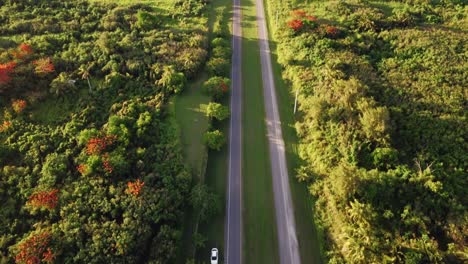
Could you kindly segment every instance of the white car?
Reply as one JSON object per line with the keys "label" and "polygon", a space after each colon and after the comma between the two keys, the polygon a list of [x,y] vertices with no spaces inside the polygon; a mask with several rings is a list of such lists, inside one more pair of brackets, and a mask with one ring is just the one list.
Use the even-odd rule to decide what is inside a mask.
{"label": "white car", "polygon": [[216,248],[212,248],[211,253],[211,264],[218,264],[218,249]]}

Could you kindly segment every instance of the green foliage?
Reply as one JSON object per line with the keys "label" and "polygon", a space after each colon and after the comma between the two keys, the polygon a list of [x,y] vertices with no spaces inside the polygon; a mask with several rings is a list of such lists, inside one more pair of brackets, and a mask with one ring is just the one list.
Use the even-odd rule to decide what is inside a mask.
{"label": "green foliage", "polygon": [[[292,89],[301,91],[298,99],[300,114],[295,126],[301,142],[298,152],[305,163],[298,171],[298,179],[306,184],[317,200],[315,208],[317,219],[326,233],[325,256],[329,263],[462,263],[464,243],[462,237],[466,236],[466,205],[462,202],[466,194],[466,159],[466,107],[462,107],[467,81],[463,76],[467,64],[463,54],[463,40],[466,36],[466,19],[458,13],[463,7],[448,1],[400,1],[396,2],[354,1],[323,1],[306,4],[300,7],[318,13],[318,31],[286,32],[286,21],[277,25],[276,34],[278,45],[278,60],[284,68],[283,76],[291,83]],[[342,33],[331,38],[319,29],[327,29],[325,22],[338,27]],[[283,7],[271,0],[272,14]]]}
{"label": "green foliage", "polygon": [[197,184],[199,185],[194,186],[191,193],[190,198],[191,203],[193,208],[197,210],[199,219],[202,223],[210,219],[209,218],[215,215],[219,211],[220,207],[220,203],[219,198],[213,193],[209,190],[207,186],[202,184]]}
{"label": "green foliage", "polygon": [[203,139],[205,143],[210,149],[217,150],[219,151],[224,145],[226,143],[226,139],[224,135],[221,131],[217,130],[213,130],[215,131],[209,131],[205,133]]}
{"label": "green foliage", "polygon": [[213,57],[207,62],[206,66],[211,75],[217,76],[221,76],[225,77],[229,76],[230,70],[230,65],[229,61],[225,58],[221,57]]}
{"label": "green foliage", "polygon": [[212,77],[205,82],[204,83],[202,87],[203,91],[207,94],[211,96],[216,100],[220,100],[228,91],[228,89],[230,85],[230,80],[227,78],[217,76],[213,77]]}
{"label": "green foliage", "polygon": [[138,27],[145,30],[151,30],[157,27],[159,23],[157,16],[153,14],[143,11],[140,10],[137,14],[137,21],[136,23],[137,27]]}
{"label": "green foliage", "polygon": [[57,96],[62,96],[68,93],[70,93],[76,91],[75,80],[71,79],[70,75],[64,72],[62,72],[51,82],[50,87],[50,92]]}
{"label": "green foliage", "polygon": [[[181,153],[177,130],[167,118],[166,103],[172,94],[181,92],[186,83],[186,76],[193,76],[203,65],[206,58],[207,29],[206,18],[197,5],[205,6],[203,1],[191,2],[189,14],[173,13],[169,15],[163,7],[153,8],[145,4],[118,5],[85,1],[0,1],[0,64],[16,61],[15,70],[9,85],[0,84],[0,204],[0,263],[13,263],[20,244],[33,234],[45,230],[51,235],[50,247],[57,263],[173,263],[179,250],[185,206],[190,197],[190,178]],[[56,190],[58,200],[53,210],[40,210],[31,207],[31,195]],[[36,75],[34,61],[49,57],[54,64],[55,71],[47,75]],[[17,99],[26,99],[28,106],[21,115],[14,114],[9,103]],[[32,48],[32,54],[18,54],[20,41],[24,41]]]}
{"label": "green foliage", "polygon": [[183,89],[186,83],[186,79],[183,73],[179,72],[176,72],[175,68],[173,66],[169,66],[164,68],[163,73],[161,78],[158,82],[158,84],[164,87],[164,90],[175,93],[180,93]]}
{"label": "green foliage", "polygon": [[183,16],[192,15],[196,15],[194,16],[200,15],[204,8],[206,4],[206,0],[176,0],[174,4],[176,14],[179,14]]}
{"label": "green foliage", "polygon": [[68,160],[64,154],[60,155],[56,153],[52,153],[47,155],[44,163],[41,170],[41,177],[39,180],[39,185],[50,188],[54,187],[57,180],[61,181],[67,176]]}
{"label": "green foliage", "polygon": [[210,102],[207,106],[206,111],[206,115],[211,118],[214,118],[220,121],[221,121],[229,117],[230,113],[228,107],[222,105],[218,103],[216,103]]}

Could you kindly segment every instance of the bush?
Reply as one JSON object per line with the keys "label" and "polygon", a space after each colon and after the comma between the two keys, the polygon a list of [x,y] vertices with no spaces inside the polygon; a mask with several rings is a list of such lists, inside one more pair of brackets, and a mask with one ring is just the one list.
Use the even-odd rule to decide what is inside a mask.
{"label": "bush", "polygon": [[230,45],[230,44],[226,39],[219,37],[218,38],[214,38],[211,43],[213,47],[229,47]]}
{"label": "bush", "polygon": [[224,58],[212,57],[207,63],[207,68],[211,75],[223,76],[226,77],[229,75],[230,71],[230,64],[228,60]]}
{"label": "bush", "polygon": [[173,66],[165,67],[165,68],[161,78],[158,82],[158,84],[164,87],[165,91],[174,92],[174,93],[178,93],[182,91],[186,83],[186,79],[183,73],[179,72],[177,72]]}
{"label": "bush", "polygon": [[206,115],[211,118],[215,118],[220,121],[221,121],[229,117],[230,114],[229,111],[228,107],[222,105],[218,103],[214,103],[212,102],[208,104],[206,111]]}
{"label": "bush", "polygon": [[141,11],[140,10],[137,14],[137,24],[136,22],[137,27],[138,27],[144,30],[150,30],[155,28],[158,24],[158,18],[154,15],[147,12]]}
{"label": "bush", "polygon": [[228,92],[230,84],[230,80],[228,78],[218,77],[220,76],[215,76],[206,81],[203,85],[202,88],[204,92],[205,93],[211,96],[216,100],[220,99]]}
{"label": "bush", "polygon": [[231,56],[232,52],[230,47],[218,46],[220,47],[214,47],[212,53],[213,53],[213,57],[222,58],[229,60]]}
{"label": "bush", "polygon": [[203,138],[205,144],[211,149],[218,150],[218,151],[222,148],[226,141],[224,134],[220,131],[218,130],[214,130],[216,131],[210,131],[206,132]]}

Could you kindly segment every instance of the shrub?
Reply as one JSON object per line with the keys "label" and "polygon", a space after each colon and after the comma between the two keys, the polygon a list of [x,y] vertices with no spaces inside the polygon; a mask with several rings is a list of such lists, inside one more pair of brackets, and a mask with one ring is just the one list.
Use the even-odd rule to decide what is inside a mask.
{"label": "shrub", "polygon": [[219,46],[225,47],[229,47],[230,45],[230,44],[226,39],[219,37],[218,38],[214,38],[211,43],[213,47],[221,47]]}
{"label": "shrub", "polygon": [[136,24],[138,28],[140,28],[144,30],[150,30],[155,28],[158,24],[158,18],[154,15],[144,11],[139,11],[137,14],[137,20]]}
{"label": "shrub", "polygon": [[230,114],[229,111],[228,107],[222,105],[218,103],[214,103],[212,102],[208,104],[206,111],[206,115],[211,118],[215,118],[220,121],[221,121],[229,117]]}
{"label": "shrub", "polygon": [[204,83],[202,88],[204,92],[205,93],[211,96],[216,100],[220,99],[228,92],[230,84],[230,80],[228,78],[218,77],[220,76],[216,76],[211,78],[205,82]]}
{"label": "shrub", "polygon": [[182,91],[185,85],[186,81],[186,79],[183,73],[179,72],[177,72],[173,66],[165,67],[165,68],[161,78],[158,82],[159,85],[163,86],[165,90],[171,92],[178,93]]}
{"label": "shrub", "polygon": [[229,75],[230,71],[230,64],[228,60],[223,58],[212,57],[207,63],[207,68],[208,70],[212,75],[223,76],[227,77]]}
{"label": "shrub", "polygon": [[216,131],[209,131],[205,133],[203,139],[205,144],[211,149],[217,150],[219,151],[225,143],[226,141],[224,134],[220,131],[218,130],[214,130]]}
{"label": "shrub", "polygon": [[230,47],[218,46],[220,47],[214,47],[212,53],[213,51],[213,56],[219,58],[223,58],[227,60],[229,60],[231,56],[232,52]]}

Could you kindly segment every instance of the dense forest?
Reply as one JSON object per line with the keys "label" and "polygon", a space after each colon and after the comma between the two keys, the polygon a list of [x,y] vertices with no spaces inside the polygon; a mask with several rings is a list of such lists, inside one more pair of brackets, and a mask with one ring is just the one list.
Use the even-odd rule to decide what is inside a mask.
{"label": "dense forest", "polygon": [[328,263],[466,263],[468,259],[466,243],[468,220],[467,204],[468,174],[467,114],[468,60],[466,44],[468,37],[467,8],[464,1],[451,0],[352,1],[270,1],[268,7],[271,18],[281,18],[274,36],[278,44],[278,58],[284,69],[283,76],[291,85],[291,93],[299,92],[299,111],[296,129],[301,142],[300,155],[304,162],[297,172],[297,179],[308,185],[311,194],[315,197],[317,222],[323,233],[325,258]]}
{"label": "dense forest", "polygon": [[[183,209],[190,196],[191,177],[182,159],[178,134],[173,120],[168,117],[167,102],[172,95],[180,92],[186,84],[203,66],[207,57],[207,20],[204,11],[207,2],[200,0],[167,2],[172,6],[156,8],[141,4],[122,6],[75,0],[0,0],[0,263],[172,263],[179,247],[182,230]],[[209,67],[214,71],[223,70],[226,63],[219,60]]]}

